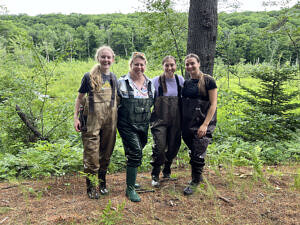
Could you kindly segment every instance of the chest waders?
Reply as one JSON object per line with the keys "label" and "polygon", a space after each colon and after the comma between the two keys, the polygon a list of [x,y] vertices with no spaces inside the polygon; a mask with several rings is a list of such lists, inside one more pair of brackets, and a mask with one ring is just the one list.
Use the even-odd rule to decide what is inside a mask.
{"label": "chest waders", "polygon": [[133,90],[130,86],[128,80],[126,80],[126,85],[129,97],[130,98],[121,98],[120,103],[118,110],[118,122],[117,127],[122,140],[125,152],[125,156],[127,157],[126,182],[127,186],[126,191],[126,195],[130,200],[134,202],[138,202],[141,200],[139,196],[135,190],[135,185],[137,173],[137,167],[141,165],[142,155],[142,150],[147,142],[149,124],[151,113],[151,108],[153,104],[153,94],[151,90],[151,82],[148,83],[148,94],[149,98],[134,98]]}
{"label": "chest waders", "polygon": [[[111,88],[109,89],[103,89],[98,92],[94,91],[89,92],[87,97],[85,98],[85,102],[83,116],[85,123],[82,124],[82,139],[84,148],[83,159],[85,173],[94,175],[98,173],[98,176],[100,184],[100,194],[106,194],[109,192],[106,188],[106,175],[111,156],[115,145],[116,137],[117,111],[116,98],[116,79],[112,79],[114,75],[111,74],[110,84]],[[89,190],[94,191],[95,187],[94,188],[89,179],[87,179],[88,195],[90,197]],[[91,198],[98,198],[94,194]]]}
{"label": "chest waders", "polygon": [[178,75],[175,75],[176,82],[178,95],[176,96],[163,96],[162,81],[162,76],[159,77],[159,82],[158,93],[155,99],[154,108],[151,115],[151,130],[153,137],[152,158],[151,165],[153,166],[151,174],[152,178],[152,186],[158,186],[160,168],[164,163],[163,175],[165,178],[169,178],[171,173],[171,165],[173,160],[176,156],[179,150],[181,143],[181,114],[180,110],[181,100],[181,87],[179,83]]}
{"label": "chest waders", "polygon": [[184,194],[189,195],[193,193],[193,190],[192,186],[196,186],[203,180],[202,176],[203,168],[205,164],[205,157],[207,148],[212,139],[212,134],[216,126],[216,112],[214,115],[208,126],[207,131],[205,136],[201,138],[198,138],[197,131],[204,121],[208,111],[210,104],[209,100],[205,100],[198,98],[182,98],[182,136],[184,141],[189,149],[190,161],[192,172],[191,170],[192,180],[189,186],[184,190]]}

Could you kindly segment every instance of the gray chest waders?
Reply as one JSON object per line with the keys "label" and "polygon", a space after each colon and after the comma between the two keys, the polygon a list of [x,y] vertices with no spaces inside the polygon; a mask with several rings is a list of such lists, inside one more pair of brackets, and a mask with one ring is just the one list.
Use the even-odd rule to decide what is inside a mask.
{"label": "gray chest waders", "polygon": [[163,172],[164,176],[169,176],[171,172],[171,165],[173,160],[176,156],[179,150],[181,143],[181,87],[179,83],[178,75],[175,75],[176,82],[178,95],[176,96],[163,96],[163,85],[162,76],[159,77],[159,84],[157,96],[155,98],[154,108],[151,117],[151,130],[153,137],[154,143],[152,149],[152,159],[151,164],[153,167],[151,175],[158,178],[160,171],[160,166],[165,164]]}
{"label": "gray chest waders", "polygon": [[151,108],[153,104],[153,94],[151,90],[151,82],[148,83],[148,94],[149,98],[144,99],[140,98],[134,98],[133,91],[129,84],[129,80],[126,80],[126,85],[129,97],[130,98],[121,98],[120,105],[118,109],[118,127],[119,133],[122,139],[127,159],[127,165],[133,167],[137,167],[141,164],[142,154],[142,150],[146,144],[147,140],[149,124],[151,113]]}

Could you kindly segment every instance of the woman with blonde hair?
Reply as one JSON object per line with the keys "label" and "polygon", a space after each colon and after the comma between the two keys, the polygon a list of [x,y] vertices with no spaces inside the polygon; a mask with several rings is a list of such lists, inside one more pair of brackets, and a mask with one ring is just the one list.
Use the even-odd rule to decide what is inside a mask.
{"label": "woman with blonde hair", "polygon": [[212,139],[212,134],[216,126],[217,89],[215,80],[209,75],[200,71],[200,62],[199,57],[195,54],[190,54],[185,57],[185,69],[190,75],[190,79],[185,81],[182,91],[182,136],[184,141],[189,149],[192,179],[189,184],[184,190],[184,195],[192,195],[198,185],[203,179],[202,174],[205,163],[205,157],[207,148]]}
{"label": "woman with blonde hair", "polygon": [[91,181],[90,176],[98,174],[99,184],[100,182],[99,190],[102,195],[108,194],[108,190],[106,187],[106,175],[111,156],[113,151],[116,139],[117,109],[116,97],[117,87],[117,80],[115,75],[110,70],[112,64],[113,64],[115,56],[113,50],[108,46],[101,46],[96,52],[95,59],[98,63],[91,70],[83,76],[75,103],[74,116],[74,127],[77,132],[81,132],[84,149],[83,155],[84,171],[87,175],[86,181],[88,197],[92,199],[99,199],[99,193],[94,182]]}
{"label": "woman with blonde hair", "polygon": [[130,68],[129,73],[121,77],[118,81],[118,94],[120,98],[120,103],[118,107],[118,122],[117,127],[123,143],[125,154],[127,158],[126,179],[127,188],[126,189],[126,195],[132,202],[139,202],[141,200],[135,189],[136,185],[137,170],[142,162],[142,151],[147,142],[149,124],[154,95],[154,87],[150,79],[144,74],[147,62],[144,53],[138,52],[134,52],[129,62]]}

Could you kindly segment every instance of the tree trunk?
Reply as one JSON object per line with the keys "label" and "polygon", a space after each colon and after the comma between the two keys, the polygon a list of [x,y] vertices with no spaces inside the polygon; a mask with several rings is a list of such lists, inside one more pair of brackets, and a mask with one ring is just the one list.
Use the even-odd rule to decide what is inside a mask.
{"label": "tree trunk", "polygon": [[190,0],[189,14],[188,21],[188,34],[187,49],[187,53],[194,53],[198,55],[200,59],[201,67],[201,71],[208,74],[213,75],[213,70],[215,53],[217,34],[218,15],[217,14],[217,0]]}

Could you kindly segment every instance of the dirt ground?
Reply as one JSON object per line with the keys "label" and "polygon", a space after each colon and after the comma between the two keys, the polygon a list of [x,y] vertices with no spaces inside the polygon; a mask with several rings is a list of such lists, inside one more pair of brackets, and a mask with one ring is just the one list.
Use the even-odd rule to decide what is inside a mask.
{"label": "dirt ground", "polygon": [[150,184],[151,180],[150,173],[138,173],[138,181],[148,192],[140,193],[142,201],[138,203],[130,202],[125,196],[125,173],[109,174],[107,180],[110,191],[109,196],[102,196],[97,200],[88,199],[86,194],[85,179],[78,175],[74,175],[61,178],[51,178],[40,180],[26,180],[15,182],[0,182],[0,224],[139,224],[231,224],[300,224],[300,192],[295,182],[299,165],[264,167],[264,179],[255,179],[251,168],[239,167],[233,169],[221,167],[217,169],[206,168],[204,175],[205,181],[192,196],[184,196],[182,192],[190,178],[190,168],[172,169],[172,180],[162,180],[160,188],[153,189]]}

